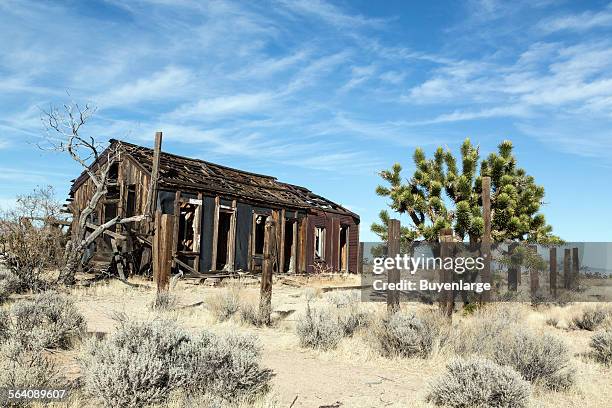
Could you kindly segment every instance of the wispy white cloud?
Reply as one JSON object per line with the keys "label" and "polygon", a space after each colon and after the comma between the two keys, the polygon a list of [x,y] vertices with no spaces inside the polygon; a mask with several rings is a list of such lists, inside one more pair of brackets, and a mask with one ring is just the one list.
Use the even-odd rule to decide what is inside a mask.
{"label": "wispy white cloud", "polygon": [[558,17],[550,18],[545,19],[538,24],[538,28],[544,32],[549,33],[566,30],[577,31],[584,31],[599,27],[608,27],[612,26],[612,5],[609,5],[605,10],[594,12],[596,11],[585,11],[581,13],[566,15]]}
{"label": "wispy white cloud", "polygon": [[297,14],[309,17],[315,17],[333,26],[342,27],[381,27],[385,24],[386,20],[382,19],[365,17],[359,14],[349,14],[332,4],[328,2],[317,0],[298,0],[290,1],[280,0],[279,3],[284,7]]}
{"label": "wispy white cloud", "polygon": [[203,99],[194,104],[188,104],[179,107],[168,116],[178,118],[194,118],[200,120],[208,118],[217,119],[221,117],[235,115],[256,113],[269,108],[274,101],[274,94],[267,92],[249,94],[242,94],[214,97],[207,99]]}

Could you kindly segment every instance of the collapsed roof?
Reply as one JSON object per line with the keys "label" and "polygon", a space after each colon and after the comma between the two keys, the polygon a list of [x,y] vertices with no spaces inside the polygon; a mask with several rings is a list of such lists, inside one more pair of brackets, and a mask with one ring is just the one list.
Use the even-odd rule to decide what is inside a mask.
{"label": "collapsed roof", "polygon": [[[208,191],[231,197],[243,197],[255,202],[271,204],[298,209],[312,209],[349,215],[359,220],[358,215],[343,207],[303,187],[278,181],[275,177],[243,171],[197,159],[180,156],[168,153],[162,151],[160,155],[158,187],[184,191]],[[136,162],[148,173],[152,173],[154,150],[149,148],[114,139],[110,139],[111,147],[118,147]],[[87,179],[88,175],[84,172],[74,182],[70,192],[71,196]]]}

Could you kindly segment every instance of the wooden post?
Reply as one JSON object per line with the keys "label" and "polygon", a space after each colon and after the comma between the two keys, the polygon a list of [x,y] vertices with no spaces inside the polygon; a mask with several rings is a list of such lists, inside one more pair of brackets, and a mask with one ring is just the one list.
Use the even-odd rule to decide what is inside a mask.
{"label": "wooden post", "polygon": [[[388,222],[388,229],[387,233],[388,237],[387,246],[387,258],[394,258],[400,253],[400,221],[396,219],[390,219]],[[399,310],[399,293],[396,289],[392,290],[387,289],[387,310],[389,314],[392,314]],[[400,271],[395,267],[390,270],[387,270],[388,279],[388,283],[398,284],[400,280]]]}
{"label": "wooden post", "polygon": [[577,247],[576,247],[572,249],[572,263],[573,267],[572,274],[572,279],[571,283],[570,288],[574,290],[578,290],[579,286],[579,251]]}
{"label": "wooden post", "polygon": [[513,260],[516,256],[514,253],[518,246],[518,242],[512,242],[509,246],[509,254],[511,262],[508,268],[508,291],[517,291],[519,282],[520,266],[516,265]]}
{"label": "wooden post", "polygon": [[[482,254],[484,261],[484,265],[481,278],[482,283],[487,283],[492,284],[491,269],[491,211],[490,190],[491,180],[489,176],[484,176],[482,179],[482,205],[483,209],[484,231],[482,239]],[[482,301],[486,302],[490,301],[491,295],[491,291],[485,291],[482,294]]]}
{"label": "wooden post", "polygon": [[357,260],[357,272],[360,276],[363,272],[363,268],[364,252],[364,242],[360,242],[359,245]]}
{"label": "wooden post", "polygon": [[549,289],[552,296],[556,298],[557,296],[557,252],[556,247],[551,247],[550,249],[549,262],[550,266],[549,285]]}
{"label": "wooden post", "polygon": [[571,251],[568,247],[564,251],[564,262],[563,266],[564,274],[564,288],[566,289],[570,289],[571,279],[571,269],[570,265],[571,261]]}
{"label": "wooden post", "polygon": [[158,292],[168,290],[169,277],[172,266],[172,244],[174,217],[168,214],[162,214],[158,210],[155,215],[155,232],[153,240],[153,278],[157,288]]}
{"label": "wooden post", "polygon": [[262,323],[269,325],[271,321],[270,317],[271,311],[272,285],[272,278],[276,261],[276,235],[274,222],[271,216],[267,216],[265,223],[264,246],[264,256],[261,280],[259,313]]}
{"label": "wooden post", "polygon": [[147,203],[148,207],[147,209],[147,213],[150,219],[152,219],[156,210],[157,192],[157,188],[159,173],[159,166],[161,150],[162,140],[162,132],[156,132],[155,137],[155,141],[154,152],[151,175],[150,184],[148,192]]}
{"label": "wooden post", "polygon": [[[451,248],[451,244],[453,241],[453,233],[451,228],[446,228],[440,231],[440,255],[443,265],[445,259],[452,256]],[[452,319],[452,314],[454,310],[454,290],[441,290],[439,300],[441,312],[450,319]],[[441,283],[452,283],[453,279],[453,270],[446,270],[443,268],[440,272],[440,279]]]}
{"label": "wooden post", "polygon": [[[530,276],[530,293],[532,297],[532,298],[536,295],[539,288],[539,271],[536,269],[532,268],[529,272]],[[529,245],[529,250],[535,252],[536,256],[537,254],[537,245]]]}

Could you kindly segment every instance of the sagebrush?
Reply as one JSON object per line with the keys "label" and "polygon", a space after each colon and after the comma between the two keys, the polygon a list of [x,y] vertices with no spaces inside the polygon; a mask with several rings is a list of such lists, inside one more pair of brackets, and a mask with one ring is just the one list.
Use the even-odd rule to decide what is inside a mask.
{"label": "sagebrush", "polygon": [[608,317],[612,315],[611,310],[607,308],[599,307],[595,307],[591,308],[588,308],[583,311],[572,319],[571,326],[583,330],[593,331],[597,329]]}
{"label": "sagebrush", "polygon": [[241,398],[253,398],[267,391],[273,372],[260,366],[261,359],[259,346],[253,337],[234,335],[215,335],[206,331],[194,338],[172,321],[159,319],[150,322],[120,321],[117,332],[104,340],[93,339],[88,343],[81,361],[85,391],[107,406],[120,407],[136,407],[164,402],[173,390],[182,389],[192,392],[207,392],[224,399]]}
{"label": "sagebrush", "polygon": [[296,325],[296,332],[301,346],[324,350],[334,349],[345,334],[336,315],[332,309],[328,308],[313,308],[309,302],[305,313],[299,316]]}
{"label": "sagebrush", "polygon": [[592,354],[595,359],[600,362],[606,365],[612,365],[612,330],[609,329],[604,331],[597,333],[593,335],[589,344],[592,350]]}
{"label": "sagebrush", "polygon": [[398,356],[403,357],[411,357],[415,356],[425,358],[429,356],[433,351],[435,347],[438,347],[445,342],[447,330],[446,324],[442,318],[435,312],[429,312],[418,315],[399,311],[388,317],[383,318],[380,324],[375,330],[375,337],[378,342],[381,353],[385,356],[390,357]]}
{"label": "sagebrush", "polygon": [[72,347],[76,341],[82,338],[86,330],[85,318],[79,313],[74,304],[67,296],[54,292],[44,292],[35,296],[32,300],[20,300],[13,305],[10,312],[11,316],[9,320],[11,337],[22,344],[24,348],[32,349],[39,348],[57,348],[66,349]]}
{"label": "sagebrush", "polygon": [[447,372],[431,384],[427,400],[439,406],[446,406],[458,408],[487,407],[512,408],[522,408],[528,405],[530,393],[530,386],[516,371],[509,367],[504,367],[486,359],[473,357],[468,359],[455,359],[447,365]]}

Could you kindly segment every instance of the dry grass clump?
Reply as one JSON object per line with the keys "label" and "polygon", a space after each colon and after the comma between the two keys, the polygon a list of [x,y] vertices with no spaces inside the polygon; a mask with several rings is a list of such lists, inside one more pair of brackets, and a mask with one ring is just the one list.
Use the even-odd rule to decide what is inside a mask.
{"label": "dry grass clump", "polygon": [[17,275],[10,271],[6,270],[0,269],[0,304],[6,301],[11,294],[18,292],[21,286],[20,280]]}
{"label": "dry grass clump", "polygon": [[15,303],[11,309],[8,325],[9,336],[19,342],[26,349],[47,348],[55,348],[66,349],[72,347],[76,341],[80,340],[86,331],[86,325],[84,317],[79,313],[74,304],[68,297],[54,292],[45,292],[35,296],[32,300],[22,300]]}
{"label": "dry grass clump", "polygon": [[36,350],[30,350],[24,349],[20,343],[11,338],[0,345],[0,389],[5,388],[35,388],[39,389],[52,387],[53,388],[61,387],[65,382],[54,363],[45,356],[40,349]]}
{"label": "dry grass clump", "polygon": [[168,291],[160,291],[156,293],[155,297],[149,305],[149,309],[155,311],[169,311],[174,309],[178,305],[178,300],[175,294]]}
{"label": "dry grass clump", "polygon": [[384,317],[379,324],[374,330],[374,335],[378,343],[381,354],[387,357],[411,357],[415,356],[423,358],[430,356],[434,349],[440,347],[446,340],[448,332],[448,325],[443,317],[433,311],[429,311],[419,315],[400,311],[388,317]]}
{"label": "dry grass clump", "polygon": [[528,381],[540,384],[551,390],[562,390],[571,387],[575,381],[575,373],[571,365],[571,356],[568,348],[563,341],[549,334],[540,335],[518,328],[508,332],[495,343],[493,359],[496,363],[513,367]]}
{"label": "dry grass clump", "polygon": [[299,316],[296,325],[296,332],[301,346],[317,349],[326,350],[335,348],[344,335],[344,331],[334,310],[329,308],[312,308],[308,302],[306,312]]}
{"label": "dry grass clump", "polygon": [[213,295],[207,300],[208,309],[217,321],[222,322],[228,320],[238,312],[240,308],[240,298],[241,290],[238,285],[229,285]]}
{"label": "dry grass clump", "polygon": [[598,361],[606,365],[612,365],[612,330],[609,329],[604,331],[597,333],[593,335],[589,344],[592,349],[592,356]]}
{"label": "dry grass clump", "polygon": [[447,372],[441,377],[431,384],[427,400],[439,406],[447,406],[459,408],[478,407],[495,407],[520,408],[527,407],[530,393],[530,386],[518,373],[509,367],[500,366],[489,360],[480,358],[471,358],[454,360],[447,365]]}
{"label": "dry grass clump", "polygon": [[149,322],[139,322],[120,320],[117,332],[107,339],[92,339],[87,345],[81,361],[83,370],[84,391],[107,406],[136,407],[165,402],[173,390],[181,389],[191,393],[208,393],[225,400],[255,398],[267,392],[272,371],[260,367],[261,358],[259,346],[253,337],[234,335],[215,335],[205,331],[199,336],[193,337],[169,320],[156,320]]}
{"label": "dry grass clump", "polygon": [[584,309],[581,314],[574,316],[571,322],[571,327],[583,330],[593,331],[600,327],[608,317],[612,316],[612,310],[608,308],[600,307],[592,307]]}

